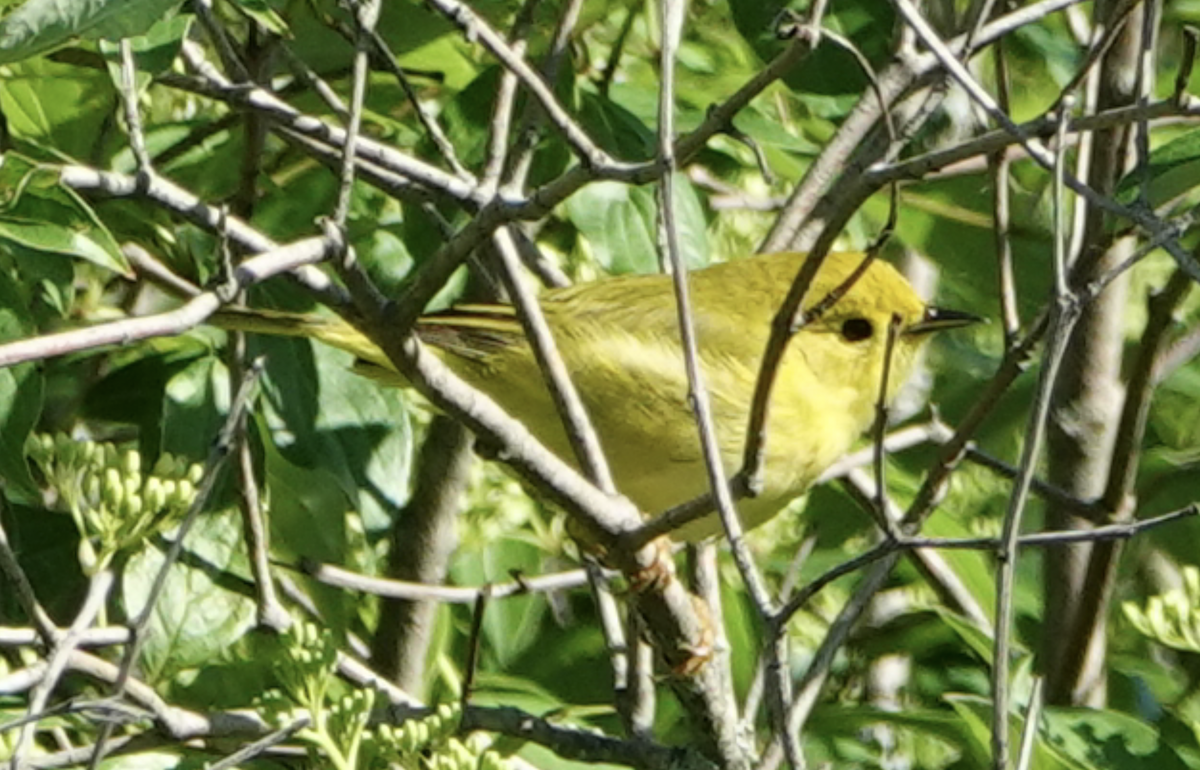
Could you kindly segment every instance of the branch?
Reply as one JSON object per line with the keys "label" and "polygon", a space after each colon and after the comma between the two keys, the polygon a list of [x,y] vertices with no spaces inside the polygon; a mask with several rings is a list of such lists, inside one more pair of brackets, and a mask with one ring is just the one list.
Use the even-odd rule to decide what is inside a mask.
{"label": "branch", "polygon": [[[109,345],[125,345],[153,337],[178,335],[199,325],[223,304],[222,295],[230,289],[223,288],[200,293],[177,309],[154,315],[127,319],[59,333],[45,335],[0,345],[0,368],[11,366],[24,362],[90,350]],[[323,260],[329,248],[324,238],[309,238],[249,259],[237,266],[232,275],[230,288],[240,290],[270,277]]]}

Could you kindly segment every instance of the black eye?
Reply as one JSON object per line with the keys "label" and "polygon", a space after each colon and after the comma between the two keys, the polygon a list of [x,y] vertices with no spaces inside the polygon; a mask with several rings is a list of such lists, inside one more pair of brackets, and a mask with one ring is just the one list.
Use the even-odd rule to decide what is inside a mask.
{"label": "black eye", "polygon": [[858,342],[870,338],[873,334],[873,326],[871,322],[862,318],[853,318],[845,321],[842,326],[841,333],[844,339],[850,342]]}

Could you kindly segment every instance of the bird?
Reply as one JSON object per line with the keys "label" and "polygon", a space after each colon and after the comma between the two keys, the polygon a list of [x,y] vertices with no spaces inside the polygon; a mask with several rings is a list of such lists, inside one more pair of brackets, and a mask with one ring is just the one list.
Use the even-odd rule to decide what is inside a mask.
{"label": "bird", "polygon": [[[802,302],[807,320],[790,338],[779,364],[768,407],[762,484],[756,495],[737,501],[738,514],[746,530],[763,523],[801,494],[874,423],[888,353],[891,358],[883,401],[890,402],[914,368],[920,350],[932,333],[980,321],[972,314],[928,306],[894,266],[859,252],[832,252],[820,264]],[[544,291],[538,301],[558,350],[594,426],[617,489],[648,517],[694,499],[710,490],[689,391],[672,279],[666,274],[626,274]],[[687,273],[701,369],[709,395],[717,444],[725,472],[732,475],[741,465],[755,386],[774,318],[808,255],[800,251],[737,258]],[[497,303],[460,305],[421,316],[414,332],[457,376],[486,394],[565,462],[578,467],[563,424],[513,306]],[[405,385],[405,380],[378,345],[342,317],[227,308],[211,319],[219,326],[269,334],[308,337],[348,351],[356,357],[355,371],[388,384]],[[721,532],[715,512],[673,531],[673,539],[694,542]]]}

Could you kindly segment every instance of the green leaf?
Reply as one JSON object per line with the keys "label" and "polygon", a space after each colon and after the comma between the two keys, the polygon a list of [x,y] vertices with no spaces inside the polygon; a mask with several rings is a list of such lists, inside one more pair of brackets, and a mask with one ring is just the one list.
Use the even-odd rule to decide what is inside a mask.
{"label": "green leaf", "polygon": [[367,531],[384,530],[407,498],[412,439],[404,393],[357,375],[351,370],[353,357],[330,347],[301,340],[256,337],[252,342],[252,350],[266,353],[264,393],[273,441],[289,462],[307,468],[319,468],[331,475],[333,482],[360,513]]}
{"label": "green leaf", "polygon": [[28,249],[45,253],[78,257],[114,269],[120,269],[115,261],[110,259],[110,253],[88,233],[74,231],[52,222],[30,220],[7,216],[0,216],[0,240]]}
{"label": "green leaf", "polygon": [[[143,93],[156,75],[168,70],[178,55],[193,19],[190,15],[173,15],[156,21],[145,34],[128,38],[134,61],[136,89],[139,94]],[[120,47],[117,41],[101,40],[99,47],[105,58],[110,76],[117,90],[122,88],[123,79]]]}
{"label": "green leaf", "polygon": [[275,10],[267,0],[237,0],[235,6],[264,29],[281,38],[287,38],[291,36],[287,21]]}
{"label": "green leaf", "polygon": [[[945,709],[906,708],[901,711],[891,711],[869,706],[855,706],[844,703],[817,706],[806,724],[806,739],[827,741],[835,745],[830,756],[819,758],[827,761],[836,759],[849,760],[853,754],[866,748],[863,738],[881,727],[894,728],[896,741],[904,740],[901,735],[907,736],[907,742],[931,760],[929,765],[918,764],[917,767],[943,767],[950,756],[961,755],[961,747],[965,740],[966,725]],[[810,754],[810,762],[819,757]],[[877,753],[877,748],[869,747]]]}
{"label": "green leaf", "polygon": [[[17,64],[7,65],[0,94],[0,102],[13,139],[35,142],[52,157],[88,157],[96,153],[98,136],[96,128],[107,124],[113,114],[113,97],[109,77],[101,70],[67,66],[41,58],[35,58]],[[13,155],[11,151],[4,154],[6,166]]]}
{"label": "green leaf", "polygon": [[[619,159],[634,162],[648,160],[654,156],[656,145],[656,134],[633,112],[620,104],[584,90],[580,95],[579,121],[597,144]],[[651,96],[648,92],[637,91],[639,95]]]}
{"label": "green leaf", "polygon": [[[498,661],[502,670],[537,640],[542,619],[547,608],[544,596],[529,595],[508,597],[503,600],[489,603],[484,616],[484,649]],[[514,574],[538,574],[542,569],[541,551],[529,542],[513,537],[502,537],[492,540],[478,553],[463,551],[457,552],[451,571],[454,581],[460,585],[475,586],[507,580]]]}
{"label": "green leaf", "polygon": [[1163,741],[1158,731],[1152,726],[1130,715],[1109,710],[1074,708],[1052,708],[1045,711],[1045,729],[1047,740],[1067,756],[1087,766],[1109,770],[1140,770],[1148,767],[1157,770],[1187,770],[1187,766],[1170,745]]}
{"label": "green leaf", "polygon": [[[612,274],[657,272],[655,192],[652,187],[635,187],[615,182],[598,182],[586,186],[566,201],[565,208],[568,217],[576,227],[599,263]],[[674,186],[679,244],[685,263],[693,269],[709,263],[707,227],[702,205],[690,183],[682,175],[675,175]]]}
{"label": "green leaf", "polygon": [[[32,503],[40,500],[40,495],[26,464],[24,447],[25,441],[40,417],[43,393],[43,377],[33,363],[28,363],[0,369],[0,476],[6,495],[15,500]],[[0,270],[0,341],[23,339],[33,335],[35,330],[26,304],[7,271]]]}
{"label": "green leaf", "polygon": [[993,653],[993,638],[974,623],[957,613],[951,611],[944,607],[939,606],[934,608],[941,620],[955,632],[980,659],[990,666]]}
{"label": "green leaf", "polygon": [[[78,560],[79,531],[70,515],[64,512],[47,510],[40,502],[30,507],[10,500],[0,518],[16,553],[19,564],[36,592],[38,600],[52,618],[72,617],[78,610],[79,597],[85,595],[88,580],[83,574]],[[0,590],[0,614],[8,625],[29,622],[14,590]],[[12,497],[10,488],[6,488],[7,496]]]}
{"label": "green leaf", "polygon": [[[204,666],[217,659],[253,626],[255,607],[249,595],[251,587],[247,582],[240,516],[235,510],[202,515],[187,536],[183,557],[169,569],[163,591],[152,613],[140,668],[149,682],[162,681],[193,668]],[[131,616],[142,611],[154,581],[164,562],[165,542],[156,547],[146,547],[131,557],[123,573],[122,588],[125,607]]]}
{"label": "green leaf", "polygon": [[229,378],[225,366],[213,355],[194,360],[169,379],[163,397],[161,450],[197,461],[204,461],[224,421],[230,403]]}
{"label": "green leaf", "polygon": [[0,212],[0,241],[21,249],[47,254],[80,258],[126,277],[132,277],[132,272],[114,237],[89,204],[73,191],[58,184],[56,175],[28,159],[9,152],[0,165],[0,182],[8,192]]}
{"label": "green leaf", "polygon": [[140,35],[177,6],[180,0],[29,0],[0,22],[0,63],[16,62],[48,51],[78,37],[115,39]]}
{"label": "green leaf", "polygon": [[1200,186],[1200,128],[1184,134],[1150,152],[1149,163],[1143,168],[1135,168],[1120,181],[1116,195],[1120,202],[1127,205],[1133,203],[1138,196],[1143,180],[1147,183],[1147,204],[1152,208],[1156,208]]}
{"label": "green leaf", "polygon": [[[836,96],[857,96],[868,87],[869,82],[856,57],[839,44],[823,43],[783,77],[787,85],[810,101],[813,95]],[[877,73],[891,53],[895,28],[895,14],[890,4],[882,0],[852,0],[830,6],[830,10],[822,19],[822,24],[846,37],[872,64]],[[753,0],[731,0],[731,15],[736,28],[764,62],[770,60],[791,42],[778,38],[780,4],[764,3]]]}
{"label": "green leaf", "polygon": [[[273,556],[296,562],[302,558],[343,564],[347,551],[346,512],[352,508],[352,500],[342,489],[338,478],[323,467],[301,467],[290,462],[267,441],[264,445],[266,485]],[[321,616],[329,627],[339,634],[346,630],[354,598],[343,591],[319,585],[311,585],[308,590],[320,609]]]}

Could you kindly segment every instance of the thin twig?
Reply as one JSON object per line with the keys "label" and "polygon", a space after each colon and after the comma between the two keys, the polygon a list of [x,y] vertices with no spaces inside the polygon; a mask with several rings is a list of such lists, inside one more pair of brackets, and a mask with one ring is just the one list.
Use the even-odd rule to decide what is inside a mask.
{"label": "thin twig", "polygon": [[595,144],[587,133],[563,108],[545,81],[525,60],[522,56],[506,43],[499,34],[468,6],[456,0],[425,0],[431,5],[462,29],[468,39],[477,41],[500,61],[508,71],[513,72],[539,103],[551,124],[557,128],[584,162],[594,166],[606,165],[612,162],[608,154]]}
{"label": "thin twig", "polygon": [[[1026,431],[1018,473],[1005,515],[1000,547],[997,552],[999,571],[995,617],[992,688],[993,707],[992,730],[992,765],[995,770],[1009,770],[1009,659],[1014,607],[1015,582],[1020,526],[1036,466],[1040,456],[1055,383],[1079,309],[1068,287],[1064,225],[1063,184],[1065,154],[1061,140],[1055,166],[1055,281],[1050,314],[1048,338],[1043,356]],[[1070,111],[1072,101],[1063,102],[1063,113]]]}
{"label": "thin twig", "polygon": [[138,107],[138,96],[136,82],[136,66],[129,37],[122,37],[119,43],[121,62],[121,93],[129,133],[130,147],[139,171],[151,169],[151,162],[146,147],[145,137],[142,126],[140,111]]}
{"label": "thin twig", "polygon": [[114,581],[114,573],[110,566],[105,566],[90,578],[86,595],[78,613],[65,634],[61,636],[48,655],[41,680],[32,691],[26,712],[26,720],[17,736],[11,757],[13,770],[18,770],[24,761],[24,756],[35,727],[63,673],[67,669],[71,655],[77,648],[84,632],[88,629],[103,610]]}
{"label": "thin twig", "polygon": [[[114,198],[143,198],[163,207],[180,217],[214,234],[226,234],[238,247],[255,254],[279,250],[283,254],[284,248],[235,216],[224,217],[219,207],[209,205],[194,195],[155,173],[143,173],[136,177],[101,171],[86,166],[66,165],[59,170],[59,182],[73,190],[93,192]],[[342,289],[332,283],[326,275],[303,259],[288,268],[302,285],[332,308],[337,309],[345,306],[347,299]],[[299,241],[286,248],[286,252],[291,259],[300,256],[291,252],[308,241]],[[245,264],[239,270],[245,270]]]}
{"label": "thin twig", "polygon": [[[482,588],[422,584],[357,574],[333,565],[308,562],[300,567],[303,573],[322,584],[380,597],[418,601],[433,601],[450,604],[473,604]],[[564,591],[585,586],[589,580],[584,569],[577,569],[564,572],[531,577],[522,576],[519,580],[491,585],[491,599],[496,600],[528,594]],[[606,580],[611,580],[616,574],[606,570],[599,573]]]}
{"label": "thin twig", "polygon": [[[658,113],[658,156],[663,171],[658,186],[658,242],[660,265],[671,270],[681,345],[689,390],[688,397],[697,426],[706,469],[721,520],[739,570],[754,603],[760,613],[769,613],[773,604],[742,537],[741,525],[726,478],[716,434],[706,380],[700,365],[699,347],[690,298],[686,266],[679,245],[673,193],[677,164],[674,141],[675,82],[674,67],[684,19],[685,0],[664,0],[660,5],[661,50]],[[705,705],[709,708],[708,720],[719,733],[711,736],[724,766],[730,768],[749,767],[749,759],[736,734],[737,717],[732,691],[715,666],[708,679],[718,690],[710,693]]]}
{"label": "thin twig", "polygon": [[1031,770],[1043,701],[1044,677],[1034,677],[1026,710],[1020,745],[1015,770]]}
{"label": "thin twig", "polygon": [[518,317],[559,414],[576,459],[586,476],[604,492],[612,494],[617,492],[604,452],[589,414],[563,360],[552,332],[534,295],[522,281],[516,247],[508,229],[500,229],[494,234],[495,253],[501,266],[506,287],[518,311]]}
{"label": "thin twig", "polygon": [[[177,309],[154,315],[120,320],[75,330],[45,335],[0,345],[0,368],[16,365],[23,362],[90,350],[109,345],[127,345],[133,342],[154,337],[178,335],[200,324],[221,306],[223,290],[203,292]],[[327,250],[327,241],[321,238],[310,238],[249,259],[236,268],[232,277],[233,286],[245,287],[269,277],[320,261]]]}
{"label": "thin twig", "polygon": [[[339,228],[345,228],[350,207],[355,178],[355,166],[356,148],[360,135],[363,107],[369,74],[369,57],[370,35],[377,23],[380,11],[380,0],[357,0],[351,7],[356,23],[355,48],[348,118],[341,149],[342,157],[337,200],[331,221]],[[345,254],[353,254],[350,249]]]}
{"label": "thin twig", "polygon": [[479,664],[483,635],[483,623],[488,603],[491,597],[491,585],[485,584],[477,593],[475,598],[470,629],[467,641],[467,653],[463,668],[464,673],[460,695],[460,705],[464,711],[469,706],[473,693],[475,679]]}
{"label": "thin twig", "polygon": [[[1020,329],[1020,322],[1013,269],[1013,260],[1010,227],[1010,186],[1009,171],[1010,161],[1004,149],[988,154],[988,162],[993,198],[993,230],[995,241],[997,272],[1002,324],[1006,349],[1014,344]],[[1002,111],[1009,112],[1009,76],[1004,41],[1000,39],[993,48],[993,58],[996,70],[997,100]]]}

